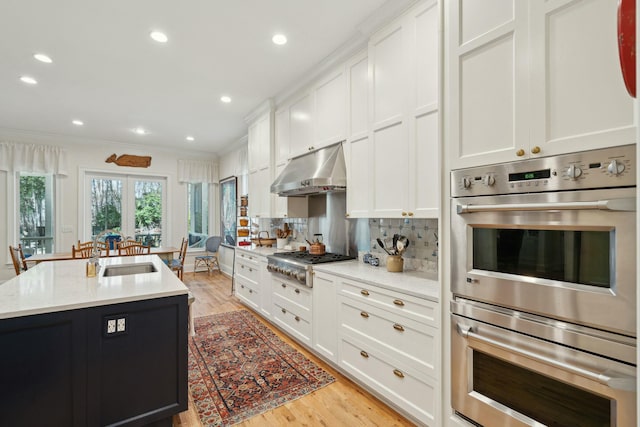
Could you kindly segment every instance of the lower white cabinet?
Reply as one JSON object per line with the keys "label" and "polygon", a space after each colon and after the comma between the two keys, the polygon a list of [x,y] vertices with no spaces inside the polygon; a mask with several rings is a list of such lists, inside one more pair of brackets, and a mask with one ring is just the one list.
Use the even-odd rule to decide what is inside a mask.
{"label": "lower white cabinet", "polygon": [[338,348],[337,313],[338,309],[337,300],[337,277],[321,272],[314,272],[313,303],[313,349],[328,360],[334,363],[338,362],[337,350]]}
{"label": "lower white cabinet", "polygon": [[312,329],[311,325],[312,317],[312,294],[311,289],[288,280],[272,276],[272,302],[273,306],[272,313],[274,323],[303,344],[310,347],[312,344]]}
{"label": "lower white cabinet", "polygon": [[246,280],[246,279],[238,277],[235,284],[236,296],[240,299],[247,305],[253,309],[257,311],[260,309],[260,297],[258,289],[256,284]]}
{"label": "lower white cabinet", "polygon": [[271,273],[267,269],[267,261],[266,257],[262,257],[259,261],[259,273],[260,277],[259,281],[260,307],[260,313],[267,319],[271,319],[272,307],[272,296],[270,278],[271,280]]}
{"label": "lower white cabinet", "polygon": [[266,258],[242,250],[236,249],[235,267],[235,292],[237,297],[244,303],[251,308],[257,311],[261,310],[262,303],[261,290],[261,266],[266,270],[266,265],[262,265],[266,262]]}

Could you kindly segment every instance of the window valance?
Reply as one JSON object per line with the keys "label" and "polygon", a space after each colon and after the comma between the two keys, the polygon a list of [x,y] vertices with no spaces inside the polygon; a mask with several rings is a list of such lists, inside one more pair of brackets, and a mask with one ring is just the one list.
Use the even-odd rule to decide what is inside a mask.
{"label": "window valance", "polygon": [[178,160],[178,181],[191,183],[202,182],[217,184],[219,179],[218,176],[218,165],[210,161],[184,160]]}
{"label": "window valance", "polygon": [[0,142],[0,170],[12,172],[48,173],[58,175],[68,175],[67,170],[67,154],[65,149],[58,147],[20,143]]}

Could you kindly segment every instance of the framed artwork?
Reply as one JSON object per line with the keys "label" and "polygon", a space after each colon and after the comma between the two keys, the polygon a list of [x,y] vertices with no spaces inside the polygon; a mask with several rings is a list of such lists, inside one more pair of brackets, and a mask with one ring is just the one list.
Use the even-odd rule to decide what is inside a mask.
{"label": "framed artwork", "polygon": [[235,246],[236,241],[237,219],[237,177],[234,176],[227,178],[220,181],[220,205],[221,211],[220,218],[222,242],[223,244]]}

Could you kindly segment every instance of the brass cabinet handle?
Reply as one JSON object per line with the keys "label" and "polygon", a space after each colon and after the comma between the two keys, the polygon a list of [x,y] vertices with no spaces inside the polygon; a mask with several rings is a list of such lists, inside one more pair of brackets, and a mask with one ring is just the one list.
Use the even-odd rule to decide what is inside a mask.
{"label": "brass cabinet handle", "polygon": [[412,217],[413,215],[414,217],[414,213],[412,212],[408,212],[408,216]]}
{"label": "brass cabinet handle", "polygon": [[361,350],[360,353],[361,356],[365,358],[368,358],[369,356],[367,352],[363,350]]}
{"label": "brass cabinet handle", "polygon": [[523,149],[519,149],[516,153],[517,156],[520,157],[524,156],[525,155],[525,151]]}
{"label": "brass cabinet handle", "polygon": [[393,371],[394,375],[395,375],[400,378],[404,378],[404,374],[399,370],[398,369],[394,369]]}
{"label": "brass cabinet handle", "polygon": [[405,330],[403,326],[399,324],[397,324],[397,323],[393,325],[393,328],[401,332],[403,332]]}
{"label": "brass cabinet handle", "polygon": [[404,212],[404,211],[400,214],[403,216],[407,216],[407,212]]}
{"label": "brass cabinet handle", "polygon": [[365,318],[368,318],[369,316],[369,314],[363,311],[363,312],[360,313],[361,316]]}
{"label": "brass cabinet handle", "polygon": [[286,309],[283,308],[281,309],[282,313],[286,313]]}
{"label": "brass cabinet handle", "polygon": [[392,302],[396,305],[399,306],[403,306],[405,305],[403,301],[398,299],[396,299]]}
{"label": "brass cabinet handle", "polygon": [[301,291],[299,289],[295,289],[295,293],[298,294],[300,294]]}
{"label": "brass cabinet handle", "polygon": [[533,154],[537,154],[541,152],[541,150],[539,146],[535,146],[531,149],[531,153]]}
{"label": "brass cabinet handle", "polygon": [[360,291],[360,293],[364,296],[369,296],[369,292],[368,291],[363,289],[363,290]]}
{"label": "brass cabinet handle", "polygon": [[295,316],[294,320],[295,319],[298,323],[300,321],[300,317],[299,316]]}

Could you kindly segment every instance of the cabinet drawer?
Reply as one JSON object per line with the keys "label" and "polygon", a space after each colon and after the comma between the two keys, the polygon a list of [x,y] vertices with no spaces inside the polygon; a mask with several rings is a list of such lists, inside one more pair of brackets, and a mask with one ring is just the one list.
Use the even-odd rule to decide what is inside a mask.
{"label": "cabinet drawer", "polygon": [[260,273],[259,268],[259,264],[251,261],[240,259],[236,259],[236,265],[235,274],[242,277],[247,279],[255,283],[259,283]]}
{"label": "cabinet drawer", "polygon": [[257,310],[259,309],[260,301],[260,296],[254,284],[243,280],[238,280],[236,283],[236,295],[249,306]]}
{"label": "cabinet drawer", "polygon": [[283,301],[278,298],[274,298],[273,305],[273,318],[277,324],[296,339],[309,346],[311,346],[312,342],[311,339],[312,329],[310,321],[309,322],[310,317],[305,318],[305,315],[295,311],[295,308],[290,310],[290,307],[284,307],[282,303]]}
{"label": "cabinet drawer", "polygon": [[348,298],[340,297],[340,305],[339,316],[342,334],[357,336],[360,340],[367,341],[393,356],[394,360],[399,360],[418,371],[434,378],[438,378],[437,354],[436,341],[437,330],[403,316],[388,312],[372,306]]}
{"label": "cabinet drawer", "polygon": [[340,284],[340,294],[351,297],[358,300],[410,318],[417,321],[437,328],[439,324],[439,309],[437,303],[375,286],[347,279],[341,279]]}
{"label": "cabinet drawer", "polygon": [[356,340],[341,338],[340,343],[340,366],[348,372],[414,416],[427,425],[434,426],[435,422],[436,409],[439,405],[437,382],[421,379],[409,369],[378,353],[373,348],[369,348],[364,344]]}
{"label": "cabinet drawer", "polygon": [[261,257],[257,255],[250,253],[237,249],[236,250],[236,261],[240,261],[245,263],[246,264],[253,264],[257,267],[259,261]]}
{"label": "cabinet drawer", "polygon": [[312,302],[312,289],[301,285],[297,285],[290,281],[272,276],[272,290],[274,295],[278,295],[298,305],[305,310],[310,311]]}

